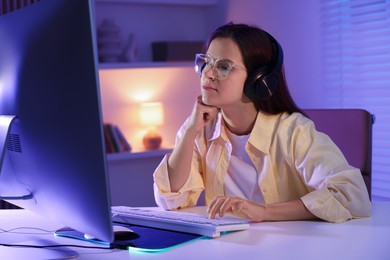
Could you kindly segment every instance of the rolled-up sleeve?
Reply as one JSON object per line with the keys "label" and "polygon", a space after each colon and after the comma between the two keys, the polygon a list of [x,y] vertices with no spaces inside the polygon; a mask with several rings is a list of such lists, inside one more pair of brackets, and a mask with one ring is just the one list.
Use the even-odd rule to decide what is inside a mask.
{"label": "rolled-up sleeve", "polygon": [[348,166],[338,174],[328,177],[320,176],[316,173],[310,178],[318,180],[314,181],[318,184],[318,189],[311,192],[301,198],[308,210],[318,217],[327,221],[334,222],[342,222],[349,219],[370,216],[371,212],[371,204],[367,193],[365,184],[358,169]]}
{"label": "rolled-up sleeve", "polygon": [[308,210],[321,219],[331,222],[341,222],[353,218],[366,217],[371,215],[371,204],[365,184],[360,170],[348,164],[348,163],[338,147],[332,141],[328,136],[320,132],[316,131],[314,125],[310,122],[304,125],[304,131],[300,133],[296,139],[295,148],[295,161],[297,168],[300,172],[302,177],[310,192],[300,198]]}
{"label": "rolled-up sleeve", "polygon": [[170,185],[168,171],[168,161],[170,154],[165,155],[158,167],[156,169],[153,175],[154,179],[154,185],[153,185],[156,204],[160,207],[166,210],[170,210],[192,206],[196,205],[198,200],[201,193],[204,189],[204,184],[201,173],[199,157],[198,159],[196,153],[194,150],[190,173],[188,178],[184,185],[176,192],[172,192]]}

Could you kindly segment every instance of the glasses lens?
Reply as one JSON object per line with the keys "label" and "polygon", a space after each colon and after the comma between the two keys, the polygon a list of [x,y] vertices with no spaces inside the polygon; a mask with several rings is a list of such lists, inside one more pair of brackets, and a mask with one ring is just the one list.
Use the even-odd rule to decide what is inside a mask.
{"label": "glasses lens", "polygon": [[195,59],[195,71],[199,74],[201,74],[203,70],[207,64],[207,56],[203,54],[196,54]]}
{"label": "glasses lens", "polygon": [[231,61],[227,60],[218,60],[215,64],[215,68],[214,68],[218,79],[221,80],[226,79],[228,76],[234,65]]}

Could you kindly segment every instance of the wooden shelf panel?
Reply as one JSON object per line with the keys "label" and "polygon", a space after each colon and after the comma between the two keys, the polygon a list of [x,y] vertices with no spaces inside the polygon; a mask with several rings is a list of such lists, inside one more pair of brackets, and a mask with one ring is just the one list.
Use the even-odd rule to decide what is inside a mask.
{"label": "wooden shelf panel", "polygon": [[162,157],[166,154],[172,152],[172,149],[158,149],[154,150],[147,150],[141,151],[117,153],[113,153],[107,154],[107,160],[110,162],[118,161],[131,160],[141,159],[155,157]]}
{"label": "wooden shelf panel", "polygon": [[159,4],[170,5],[178,5],[199,6],[212,6],[217,4],[217,0],[95,0],[95,2],[100,3],[110,3],[131,4],[151,4],[155,5]]}
{"label": "wooden shelf panel", "polygon": [[99,63],[99,69],[118,69],[137,68],[159,68],[180,67],[187,67],[194,66],[194,62],[131,62],[127,63]]}

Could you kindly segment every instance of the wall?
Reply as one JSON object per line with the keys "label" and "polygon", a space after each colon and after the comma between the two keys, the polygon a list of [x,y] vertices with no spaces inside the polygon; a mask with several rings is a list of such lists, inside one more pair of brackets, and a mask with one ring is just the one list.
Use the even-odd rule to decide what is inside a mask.
{"label": "wall", "polygon": [[304,108],[317,108],[322,106],[321,72],[321,54],[319,4],[319,0],[296,0],[292,1],[286,0],[243,0],[237,1],[233,0],[229,0],[229,5],[227,17],[227,21],[242,22],[256,25],[271,33],[280,43],[284,50],[285,61],[284,63],[287,80],[291,93],[298,105]]}

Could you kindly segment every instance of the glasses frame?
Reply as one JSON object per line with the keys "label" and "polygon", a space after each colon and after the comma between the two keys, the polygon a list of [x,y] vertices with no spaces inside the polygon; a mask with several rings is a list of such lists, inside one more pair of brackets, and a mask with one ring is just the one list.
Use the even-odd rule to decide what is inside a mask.
{"label": "glasses frame", "polygon": [[[246,72],[246,68],[242,66],[236,64],[232,61],[228,59],[215,59],[211,57],[212,56],[205,54],[199,53],[195,55],[195,64],[194,68],[197,74],[202,75],[204,71],[205,72],[206,72],[211,68],[214,75],[217,80],[225,80],[233,69],[245,70]],[[229,66],[226,68],[228,72],[224,72],[219,69],[216,65],[221,62],[226,62]],[[198,61],[199,59],[204,60],[204,64],[202,66],[198,66],[200,65]]]}

